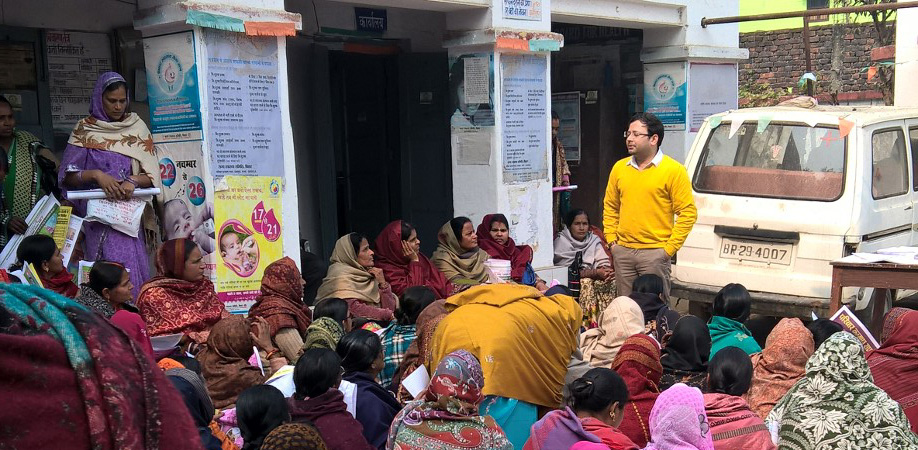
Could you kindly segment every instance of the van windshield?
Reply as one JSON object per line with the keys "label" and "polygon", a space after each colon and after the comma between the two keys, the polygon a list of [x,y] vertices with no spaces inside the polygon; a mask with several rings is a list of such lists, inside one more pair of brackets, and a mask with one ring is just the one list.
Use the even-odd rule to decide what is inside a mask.
{"label": "van windshield", "polygon": [[846,155],[846,138],[840,136],[839,128],[823,127],[811,127],[805,124],[772,123],[759,132],[757,123],[743,123],[730,138],[731,122],[723,122],[712,131],[703,149],[699,166],[693,182],[694,189],[699,192],[775,198],[826,201],[834,201],[842,195]]}

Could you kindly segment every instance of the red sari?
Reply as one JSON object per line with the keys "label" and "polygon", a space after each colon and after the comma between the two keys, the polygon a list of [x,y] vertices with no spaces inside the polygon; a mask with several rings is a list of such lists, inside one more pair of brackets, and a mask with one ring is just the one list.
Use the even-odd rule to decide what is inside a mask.
{"label": "red sari", "polygon": [[867,360],[876,385],[882,389],[903,408],[913,432],[918,433],[918,392],[915,388],[918,384],[918,312],[898,307],[893,309],[887,314],[884,324],[881,347],[867,354]]}
{"label": "red sari", "polygon": [[527,264],[531,263],[533,256],[533,251],[531,247],[527,245],[516,246],[514,240],[508,236],[508,240],[505,244],[501,244],[495,241],[490,234],[491,224],[494,214],[489,214],[484,217],[482,223],[478,226],[477,231],[479,248],[488,253],[491,258],[507,260],[511,261],[511,278],[517,282],[522,282]]}
{"label": "red sari", "polygon": [[414,286],[427,286],[434,291],[438,299],[444,299],[452,294],[450,284],[443,274],[437,269],[425,255],[418,253],[418,261],[412,261],[404,256],[401,235],[402,220],[396,220],[387,225],[375,240],[375,266],[381,268],[395,295],[400,297],[406,288]]}
{"label": "red sari", "polygon": [[661,352],[659,346],[653,338],[643,334],[637,334],[628,338],[623,344],[611,366],[625,381],[630,397],[624,408],[624,418],[618,429],[639,447],[644,448],[650,439],[649,424],[650,414],[654,404],[660,392],[658,386],[662,377]]}

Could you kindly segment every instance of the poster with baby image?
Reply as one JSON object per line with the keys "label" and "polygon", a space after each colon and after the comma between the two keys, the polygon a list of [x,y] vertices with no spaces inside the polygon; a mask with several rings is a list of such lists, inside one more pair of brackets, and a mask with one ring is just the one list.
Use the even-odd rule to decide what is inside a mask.
{"label": "poster with baby image", "polygon": [[215,216],[217,248],[217,278],[216,285],[218,296],[231,313],[246,313],[259,294],[262,276],[266,266],[283,257],[283,253],[280,192],[282,179],[277,177],[258,177],[228,176],[215,181]]}
{"label": "poster with baby image", "polygon": [[164,240],[183,238],[191,239],[199,246],[204,256],[205,274],[212,282],[216,282],[216,245],[212,185],[203,181],[210,179],[204,171],[202,145],[200,141],[188,142],[162,143],[156,145],[160,156],[159,166],[163,187],[162,201]]}

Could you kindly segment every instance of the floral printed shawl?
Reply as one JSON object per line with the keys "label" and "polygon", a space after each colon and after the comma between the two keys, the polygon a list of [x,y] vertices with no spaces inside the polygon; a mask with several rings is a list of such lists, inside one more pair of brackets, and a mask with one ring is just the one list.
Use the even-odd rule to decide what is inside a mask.
{"label": "floral printed shawl", "polygon": [[806,374],[773,409],[766,419],[766,423],[772,431],[777,430],[778,446],[782,449],[854,448],[889,449],[918,448],[918,437],[908,428],[908,421],[901,407],[883,391],[875,385],[864,355],[864,348],[854,336],[846,332],[839,332],[834,334],[819,347],[806,365]]}

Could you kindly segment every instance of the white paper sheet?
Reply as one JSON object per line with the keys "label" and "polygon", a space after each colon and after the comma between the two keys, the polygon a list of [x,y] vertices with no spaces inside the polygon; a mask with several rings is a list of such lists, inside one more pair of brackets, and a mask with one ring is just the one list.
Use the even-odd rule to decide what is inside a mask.
{"label": "white paper sheet", "polygon": [[427,388],[430,382],[430,378],[427,370],[425,366],[421,365],[413,372],[402,381],[402,384],[415,399],[416,397]]}
{"label": "white paper sheet", "polygon": [[85,220],[104,223],[109,225],[114,229],[132,237],[138,237],[141,225],[141,219],[146,203],[142,200],[135,198],[127,201],[113,201],[105,199],[92,199],[87,204],[87,211]]}

